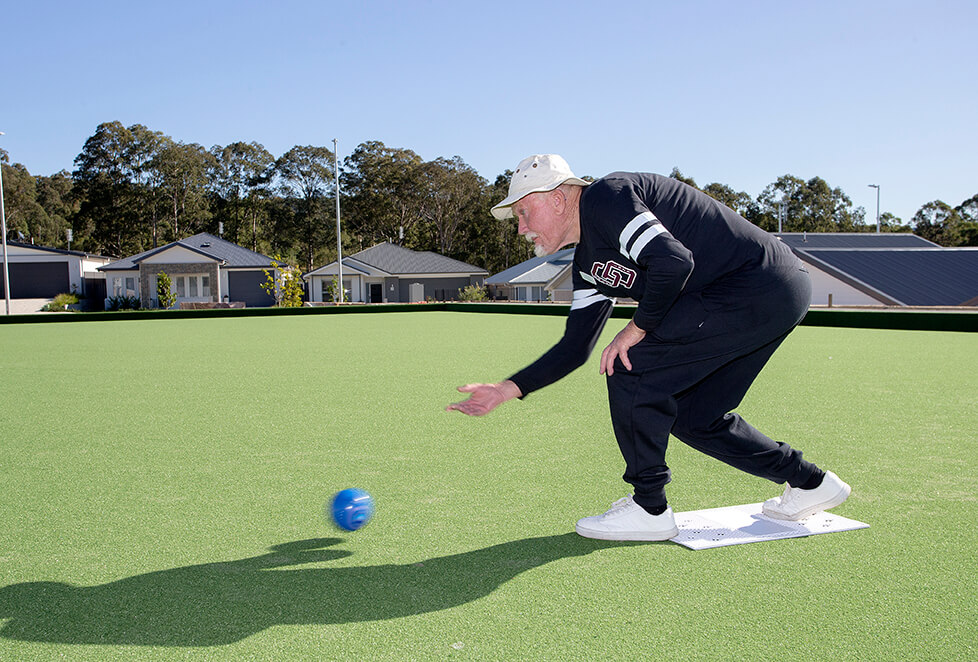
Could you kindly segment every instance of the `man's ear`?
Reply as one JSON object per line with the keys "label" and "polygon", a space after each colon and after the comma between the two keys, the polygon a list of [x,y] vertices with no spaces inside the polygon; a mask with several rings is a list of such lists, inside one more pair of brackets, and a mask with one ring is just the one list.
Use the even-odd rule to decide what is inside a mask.
{"label": "man's ear", "polygon": [[564,192],[559,189],[561,188],[554,188],[549,194],[549,198],[555,210],[558,214],[562,214],[566,208],[567,200]]}

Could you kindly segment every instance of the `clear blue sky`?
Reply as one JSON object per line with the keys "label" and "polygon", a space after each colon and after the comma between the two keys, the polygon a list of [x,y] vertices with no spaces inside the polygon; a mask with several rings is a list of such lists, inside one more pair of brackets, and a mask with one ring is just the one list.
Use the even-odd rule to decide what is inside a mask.
{"label": "clear blue sky", "polygon": [[599,176],[613,170],[668,172],[675,166],[702,186],[715,180],[755,196],[782,174],[821,178],[845,191],[874,223],[877,195],[867,184],[881,184],[881,208],[907,221],[921,205],[938,198],[954,206],[978,192],[978,39],[978,2],[967,0],[726,1],[510,2],[424,1],[218,1],[7,2],[0,13],[3,66],[0,70],[0,146],[35,175],[67,169],[100,122],[140,123],[180,141],[209,146],[257,140],[277,157],[296,144],[337,145],[341,159],[367,139],[413,150],[426,159],[459,155],[489,181],[531,152],[561,152],[579,174]]}

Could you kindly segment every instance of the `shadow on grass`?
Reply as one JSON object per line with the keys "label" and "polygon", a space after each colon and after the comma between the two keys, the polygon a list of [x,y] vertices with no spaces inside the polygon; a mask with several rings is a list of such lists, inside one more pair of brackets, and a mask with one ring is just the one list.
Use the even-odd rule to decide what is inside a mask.
{"label": "shadow on grass", "polygon": [[350,556],[351,552],[329,548],[344,541],[337,538],[312,539],[275,545],[268,554],[240,560],[190,566],[147,573],[96,586],[82,587],[53,582],[31,582],[0,587],[0,619],[9,619],[0,629],[0,636],[15,640],[78,644],[185,646],[212,646],[233,643],[275,625],[302,624],[332,624],[389,619],[442,610],[480,599],[522,572],[562,558],[586,555],[599,549],[631,544],[588,540],[572,534],[524,539],[413,564],[331,568],[289,568],[298,565],[327,562]]}

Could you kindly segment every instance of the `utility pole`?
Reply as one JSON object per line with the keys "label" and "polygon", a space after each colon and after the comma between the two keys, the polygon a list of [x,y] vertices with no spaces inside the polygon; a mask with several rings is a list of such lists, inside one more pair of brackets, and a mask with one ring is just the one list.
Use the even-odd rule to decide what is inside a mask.
{"label": "utility pole", "polygon": [[340,186],[338,176],[338,168],[337,139],[334,138],[334,172],[335,184],[336,206],[337,257],[338,273],[338,287],[337,302],[342,304],[344,297],[342,263],[341,229],[340,220]]}
{"label": "utility pole", "polygon": [[[2,244],[3,266],[3,279],[6,309],[6,315],[10,316],[10,284],[8,263],[7,244],[6,238],[7,234],[3,197],[2,172],[2,164],[0,164],[0,226],[2,226]],[[5,135],[4,132],[0,132],[0,136]]]}
{"label": "utility pole", "polygon": [[876,216],[876,232],[878,235],[881,231],[880,220],[880,186],[877,184],[869,184],[868,187],[875,188],[877,193]]}

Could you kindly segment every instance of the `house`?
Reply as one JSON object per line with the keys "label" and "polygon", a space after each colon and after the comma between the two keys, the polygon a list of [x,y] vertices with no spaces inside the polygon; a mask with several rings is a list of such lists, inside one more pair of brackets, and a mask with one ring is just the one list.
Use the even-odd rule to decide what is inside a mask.
{"label": "house", "polygon": [[[490,291],[490,298],[517,301],[544,301],[569,302],[572,297],[572,288],[569,276],[574,254],[574,248],[568,248],[556,252],[552,255],[532,258],[491,276],[485,281]],[[565,272],[568,276],[552,287],[547,287],[555,277]]]}
{"label": "house", "polygon": [[[470,285],[482,283],[488,272],[478,267],[431,252],[414,251],[389,242],[385,242],[342,258],[343,288],[350,301],[371,303],[416,302],[432,299],[441,301],[458,299],[460,290]],[[335,260],[304,275],[309,303],[332,302],[331,288],[338,275],[338,265]]]}
{"label": "house", "polygon": [[813,286],[812,305],[962,306],[978,304],[978,248],[945,248],[909,233],[782,233],[777,235],[805,263],[811,275]]}
{"label": "house", "polygon": [[[74,293],[94,299],[104,298],[104,276],[97,272],[98,268],[111,262],[112,258],[78,251],[65,250],[19,242],[7,241],[8,270],[11,283],[10,299],[52,299],[60,293]],[[3,281],[3,270],[0,268],[0,298],[6,298],[6,285]]]}
{"label": "house", "polygon": [[208,233],[200,233],[108,264],[98,269],[105,277],[108,297],[138,297],[144,307],[157,307],[157,273],[164,272],[170,277],[172,290],[177,294],[177,306],[184,303],[226,303],[239,302],[251,307],[272,306],[275,299],[260,287],[268,280],[265,271],[273,271],[272,259]]}

